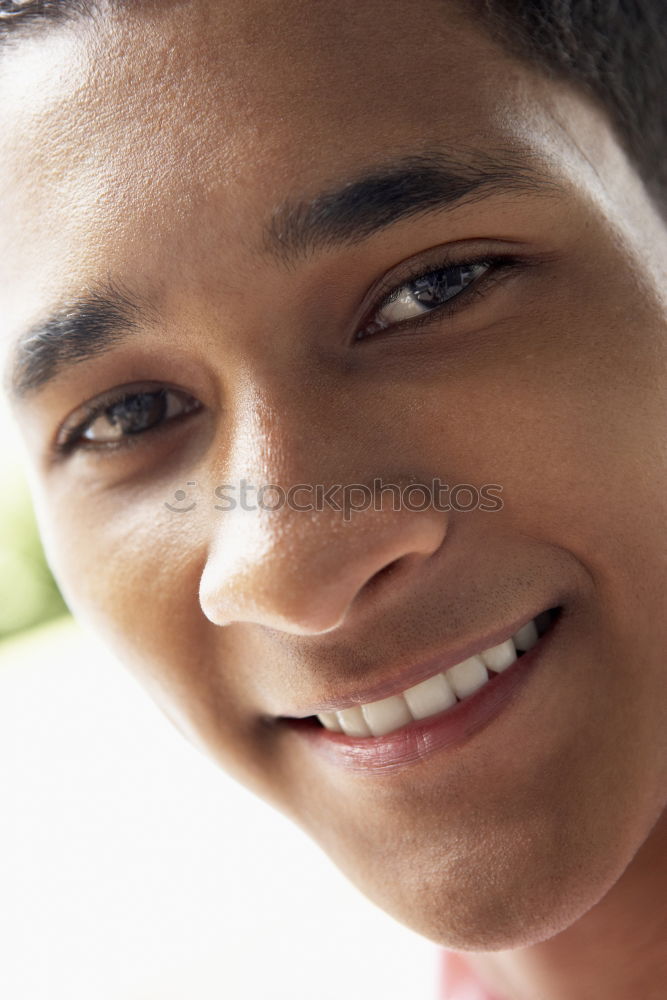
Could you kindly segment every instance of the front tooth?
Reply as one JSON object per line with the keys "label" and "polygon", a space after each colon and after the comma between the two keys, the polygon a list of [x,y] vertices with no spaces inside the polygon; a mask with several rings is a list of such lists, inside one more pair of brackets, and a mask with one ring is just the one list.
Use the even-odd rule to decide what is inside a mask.
{"label": "front tooth", "polygon": [[357,705],[347,709],[335,712],[342,730],[346,735],[354,737],[370,736],[372,733],[363,716],[361,708]]}
{"label": "front tooth", "polygon": [[438,713],[456,703],[456,696],[444,674],[440,673],[406,690],[403,696],[414,719],[422,719]]}
{"label": "front tooth", "polygon": [[382,736],[413,721],[413,720],[403,695],[398,695],[385,698],[362,706],[362,712],[365,720],[373,736]]}
{"label": "front tooth", "polygon": [[535,623],[532,620],[518,630],[512,638],[516,648],[518,651],[527,652],[538,640],[538,635]]}
{"label": "front tooth", "polygon": [[481,657],[475,655],[456,665],[447,670],[445,676],[457,696],[462,699],[472,694],[482,686],[490,678]]}
{"label": "front tooth", "polygon": [[341,732],[343,731],[335,712],[322,712],[317,717],[325,728],[335,732]]}
{"label": "front tooth", "polygon": [[487,667],[497,672],[501,672],[511,665],[517,659],[516,652],[512,638],[487,650],[481,654],[483,660]]}

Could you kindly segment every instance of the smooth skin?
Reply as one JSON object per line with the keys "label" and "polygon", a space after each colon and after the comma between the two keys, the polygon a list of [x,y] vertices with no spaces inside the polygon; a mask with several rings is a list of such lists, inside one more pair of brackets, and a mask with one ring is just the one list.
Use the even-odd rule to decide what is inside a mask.
{"label": "smooth skin", "polygon": [[[360,889],[399,920],[444,946],[463,950],[496,993],[512,1000],[657,1000],[667,980],[667,713],[664,525],[667,513],[667,230],[601,111],[577,92],[512,60],[452,3],[337,0],[191,0],[189,4],[145,3],[33,32],[3,54],[0,68],[0,212],[0,315],[5,367],[13,365],[17,340],[55,310],[110,280],[144,305],[147,317],[107,352],[67,366],[43,387],[12,400],[30,459],[30,478],[49,561],[74,613],[102,635],[186,736],[312,835]],[[281,718],[355,693],[440,650],[449,651],[557,603],[563,607],[560,634],[509,709],[462,745],[382,775],[359,775],[323,761]],[[267,250],[266,230],[283,202],[310,201],[385,163],[436,148],[458,159],[500,152],[542,176],[543,185],[494,191],[397,221],[351,244],[317,245],[283,260]],[[395,482],[501,483],[502,511],[364,510],[345,523],[333,510],[219,513],[210,498],[220,483],[367,483],[377,476]],[[461,261],[491,253],[521,257],[520,265],[480,280],[477,291],[420,327],[406,325],[355,338],[387,289],[400,286],[413,260],[435,265],[447,253]],[[54,449],[60,430],[105,392],[127,385],[167,386],[198,405],[117,448],[83,444],[64,455]],[[180,487],[198,504],[184,515],[164,507]]]}

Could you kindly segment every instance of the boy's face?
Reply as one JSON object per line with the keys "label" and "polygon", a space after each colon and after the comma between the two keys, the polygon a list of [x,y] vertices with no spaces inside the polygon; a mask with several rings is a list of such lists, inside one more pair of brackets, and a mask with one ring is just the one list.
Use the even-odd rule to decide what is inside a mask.
{"label": "boy's face", "polygon": [[[514,62],[443,0],[398,1],[203,0],[186,4],[141,4],[115,16],[34,30],[4,54],[1,67],[0,307],[7,365],[21,336],[59,315],[30,349],[15,410],[31,456],[31,476],[49,559],[73,610],[100,630],[178,726],[225,767],[304,827],[368,896],[416,930],[454,947],[505,948],[556,933],[598,901],[626,867],[664,808],[667,718],[664,525],[667,512],[665,230],[601,114],[577,94]],[[469,647],[557,606],[563,614],[533,668],[494,719],[452,747],[423,744],[423,754],[401,767],[347,766],[318,752],[318,733],[285,718],[350,704],[370,690],[393,692],[410,666]],[[502,485],[503,510],[369,509],[345,519],[334,510],[216,511],[216,485],[394,483]],[[415,274],[473,262],[470,284],[418,326],[406,302],[380,303]],[[62,430],[85,423],[85,403],[113,402],[115,389],[129,386],[147,429],[104,447],[119,426],[102,413],[67,452],[54,449]],[[115,289],[141,310],[100,308],[100,295]],[[145,395],[168,388],[168,411]],[[441,168],[462,175],[461,186],[443,181]],[[347,186],[369,176],[358,198]],[[430,184],[431,204],[414,207]],[[130,311],[126,330],[113,322]]]}

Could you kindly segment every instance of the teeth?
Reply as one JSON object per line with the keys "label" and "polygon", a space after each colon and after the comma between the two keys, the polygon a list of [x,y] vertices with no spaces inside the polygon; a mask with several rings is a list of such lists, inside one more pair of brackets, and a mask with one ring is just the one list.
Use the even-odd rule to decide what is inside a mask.
{"label": "teeth", "polygon": [[336,712],[324,712],[319,714],[318,718],[327,729],[337,732],[343,732],[342,728],[338,720]]}
{"label": "teeth", "polygon": [[374,736],[384,735],[414,720],[404,697],[400,695],[390,697],[362,706],[362,712],[366,722]]}
{"label": "teeth", "polygon": [[357,706],[339,711],[335,713],[343,732],[347,735],[352,737],[371,736],[372,734],[363,716],[361,707]]}
{"label": "teeth", "polygon": [[501,672],[511,665],[517,658],[516,649],[512,638],[491,648],[481,655],[487,667],[497,672]]}
{"label": "teeth", "polygon": [[425,718],[444,710],[456,702],[456,695],[444,674],[440,673],[410,688],[404,693],[404,697],[412,716],[415,720]]}
{"label": "teeth", "polygon": [[324,727],[334,732],[341,732],[351,737],[382,736],[404,727],[413,721],[427,718],[441,712],[480,689],[494,674],[504,671],[517,660],[517,651],[524,653],[533,647],[552,620],[546,611],[523,626],[509,639],[477,655],[472,656],[443,672],[438,673],[401,693],[370,703],[332,712],[319,713],[318,718]]}
{"label": "teeth", "polygon": [[512,638],[517,651],[528,651],[538,640],[538,633],[536,625],[534,621],[530,621],[518,631]]}
{"label": "teeth", "polygon": [[473,656],[447,670],[445,675],[459,699],[464,699],[472,694],[485,684],[489,677],[485,664],[480,656]]}

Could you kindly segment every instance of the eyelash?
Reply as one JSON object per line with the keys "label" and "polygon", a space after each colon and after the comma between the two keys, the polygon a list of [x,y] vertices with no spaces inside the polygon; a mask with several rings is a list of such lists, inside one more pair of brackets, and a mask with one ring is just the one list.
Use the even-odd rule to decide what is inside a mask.
{"label": "eyelash", "polygon": [[[466,260],[456,261],[447,259],[428,268],[417,264],[403,276],[399,284],[387,285],[379,291],[379,300],[368,313],[361,329],[355,336],[355,341],[384,336],[406,329],[413,330],[452,316],[474,300],[485,296],[493,285],[512,269],[525,262],[515,257],[495,257],[486,255]],[[438,273],[456,268],[470,268],[487,264],[488,270],[451,298],[422,315],[389,325],[367,336],[360,335],[364,329],[370,326],[374,317],[399,297],[402,290],[411,283]],[[116,441],[93,443],[82,438],[82,434],[100,417],[113,407],[144,395],[156,395],[160,392],[171,392],[187,399],[189,395],[182,390],[161,386],[152,391],[139,388],[134,391],[123,390],[105,397],[97,403],[83,407],[86,415],[76,426],[66,431],[61,430],[54,446],[57,456],[63,458],[77,450],[97,452],[116,451],[120,449],[128,449],[141,444],[141,440],[147,432],[159,431],[166,425],[199,409],[200,405],[185,409],[182,414],[164,419],[142,431],[128,434]]]}
{"label": "eyelash", "polygon": [[[96,403],[83,406],[85,417],[77,422],[75,426],[68,429],[61,428],[56,438],[54,450],[57,457],[64,458],[78,450],[98,453],[132,448],[141,444],[141,440],[146,433],[158,432],[172,422],[178,422],[187,415],[200,410],[201,404],[188,393],[183,390],[158,384],[155,388],[138,387],[132,390],[126,389],[109,393]],[[81,436],[95,421],[113,408],[137,399],[141,396],[158,396],[162,394],[170,394],[181,398],[184,402],[183,412],[160,421],[139,432],[127,433],[116,441],[100,442],[88,441]],[[188,401],[195,401],[193,405]]]}
{"label": "eyelash", "polygon": [[[418,262],[402,278],[399,284],[392,283],[386,290],[380,289],[380,299],[371,309],[364,320],[361,329],[355,336],[355,340],[360,341],[393,334],[406,329],[414,330],[435,322],[441,322],[468,306],[472,300],[477,300],[485,296],[497,282],[513,269],[527,263],[517,257],[480,255],[469,259],[461,260],[446,259],[427,268]],[[470,268],[485,264],[489,268],[460,292],[422,315],[391,324],[375,332],[364,336],[362,331],[372,325],[373,318],[385,308],[399,298],[402,291],[412,283],[438,273],[459,268]]]}

